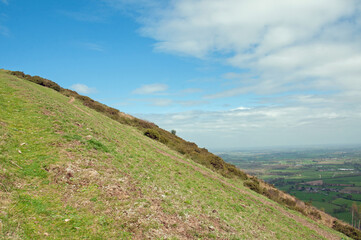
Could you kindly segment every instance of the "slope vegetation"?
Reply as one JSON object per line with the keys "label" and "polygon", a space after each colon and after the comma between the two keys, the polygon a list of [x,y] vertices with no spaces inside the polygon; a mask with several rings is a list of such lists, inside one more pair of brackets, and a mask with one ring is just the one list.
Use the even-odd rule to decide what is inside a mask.
{"label": "slope vegetation", "polygon": [[127,114],[123,113],[118,110],[105,105],[94,100],[86,96],[81,95],[74,91],[60,87],[58,84],[50,80],[37,76],[32,76],[19,71],[8,71],[10,74],[18,77],[55,90],[66,96],[78,99],[84,105],[97,111],[121,123],[135,127],[144,132],[149,137],[161,142],[174,150],[191,158],[195,161],[227,177],[239,177],[245,179],[247,175],[231,164],[227,163],[219,157],[209,152],[204,148],[200,148],[194,143],[186,141],[169,132],[162,129],[153,123],[136,118]]}
{"label": "slope vegetation", "polygon": [[226,177],[224,173],[198,163],[190,159],[191,155],[181,154],[159,141],[145,137],[143,131],[129,124],[123,124],[106,116],[102,113],[86,106],[80,99],[66,96],[51,88],[46,88],[12,75],[0,69],[0,238],[9,239],[338,239],[347,237],[336,231],[299,213],[275,202],[245,187],[241,177]]}

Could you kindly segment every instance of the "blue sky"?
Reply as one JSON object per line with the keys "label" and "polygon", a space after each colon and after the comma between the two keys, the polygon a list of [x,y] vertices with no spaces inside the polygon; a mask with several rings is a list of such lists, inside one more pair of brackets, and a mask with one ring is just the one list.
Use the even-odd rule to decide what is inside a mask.
{"label": "blue sky", "polygon": [[23,71],[29,74],[42,76],[127,113],[149,120],[168,130],[175,129],[180,136],[210,149],[274,146],[328,144],[361,144],[361,24],[360,3],[356,0],[324,0],[314,1],[280,0],[276,1],[260,0],[190,0],[156,1],[134,0],[33,0],[0,0],[0,68]]}

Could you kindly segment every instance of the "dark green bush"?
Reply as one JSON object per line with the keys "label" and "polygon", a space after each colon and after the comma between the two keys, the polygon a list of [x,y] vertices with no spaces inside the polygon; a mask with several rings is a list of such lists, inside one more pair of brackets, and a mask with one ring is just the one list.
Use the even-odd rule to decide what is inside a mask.
{"label": "dark green bush", "polygon": [[247,180],[248,178],[247,174],[242,171],[235,166],[231,164],[226,163],[226,167],[229,173],[229,175],[233,175],[238,177],[242,179],[243,180]]}
{"label": "dark green bush", "polygon": [[75,97],[80,94],[76,93],[78,92],[68,89],[66,89],[62,88],[60,92],[64,95],[68,97]]}
{"label": "dark green bush", "polygon": [[244,181],[243,185],[254,191],[258,193],[262,193],[263,192],[261,187],[258,181],[253,178],[252,178],[249,180]]}
{"label": "dark green bush", "polygon": [[37,76],[33,76],[25,74],[22,72],[18,71],[14,71],[10,73],[13,75],[24,79],[35,83],[46,87],[51,88],[59,92],[62,88],[56,83],[50,80]]}
{"label": "dark green bush", "polygon": [[150,129],[157,128],[159,127],[153,123],[143,120],[135,118],[131,120],[131,125],[136,127],[140,129],[148,129],[146,128]]}
{"label": "dark green bush", "polygon": [[361,240],[361,231],[347,224],[341,223],[340,221],[336,220],[333,223],[333,224],[332,228],[346,235],[347,236],[352,238],[356,240]]}
{"label": "dark green bush", "polygon": [[25,76],[24,72],[18,71],[11,71],[10,73],[15,76],[19,77],[20,78],[25,78]]}
{"label": "dark green bush", "polygon": [[164,144],[167,144],[168,143],[168,139],[163,137],[164,136],[161,136],[159,141]]}
{"label": "dark green bush", "polygon": [[215,168],[217,170],[223,169],[224,165],[223,167],[223,160],[217,156],[215,156],[210,159],[210,163],[214,169]]}
{"label": "dark green bush", "polygon": [[159,132],[153,129],[147,129],[146,131],[145,129],[144,135],[152,139],[156,140],[160,140],[160,136]]}

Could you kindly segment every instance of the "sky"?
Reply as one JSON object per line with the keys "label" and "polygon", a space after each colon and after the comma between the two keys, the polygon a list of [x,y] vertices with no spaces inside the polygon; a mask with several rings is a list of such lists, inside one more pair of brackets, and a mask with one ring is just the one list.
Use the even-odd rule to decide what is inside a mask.
{"label": "sky", "polygon": [[169,1],[137,0],[0,0],[0,68],[22,71],[28,74],[41,76],[129,114],[148,120],[167,130],[175,130],[180,137],[212,150],[280,146],[303,146],[337,144],[361,144],[361,0],[222,0],[173,0]]}

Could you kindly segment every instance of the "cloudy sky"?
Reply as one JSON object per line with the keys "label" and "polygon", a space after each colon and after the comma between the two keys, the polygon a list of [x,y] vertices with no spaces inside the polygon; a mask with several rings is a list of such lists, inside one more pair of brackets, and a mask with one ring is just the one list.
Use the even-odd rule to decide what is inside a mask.
{"label": "cloudy sky", "polygon": [[357,0],[222,0],[182,0],[162,1],[140,0],[33,0],[0,0],[0,68],[19,70],[51,79],[64,87],[70,88],[120,110],[151,121],[168,130],[175,129],[178,135],[210,149],[327,144],[361,144],[361,2]]}

